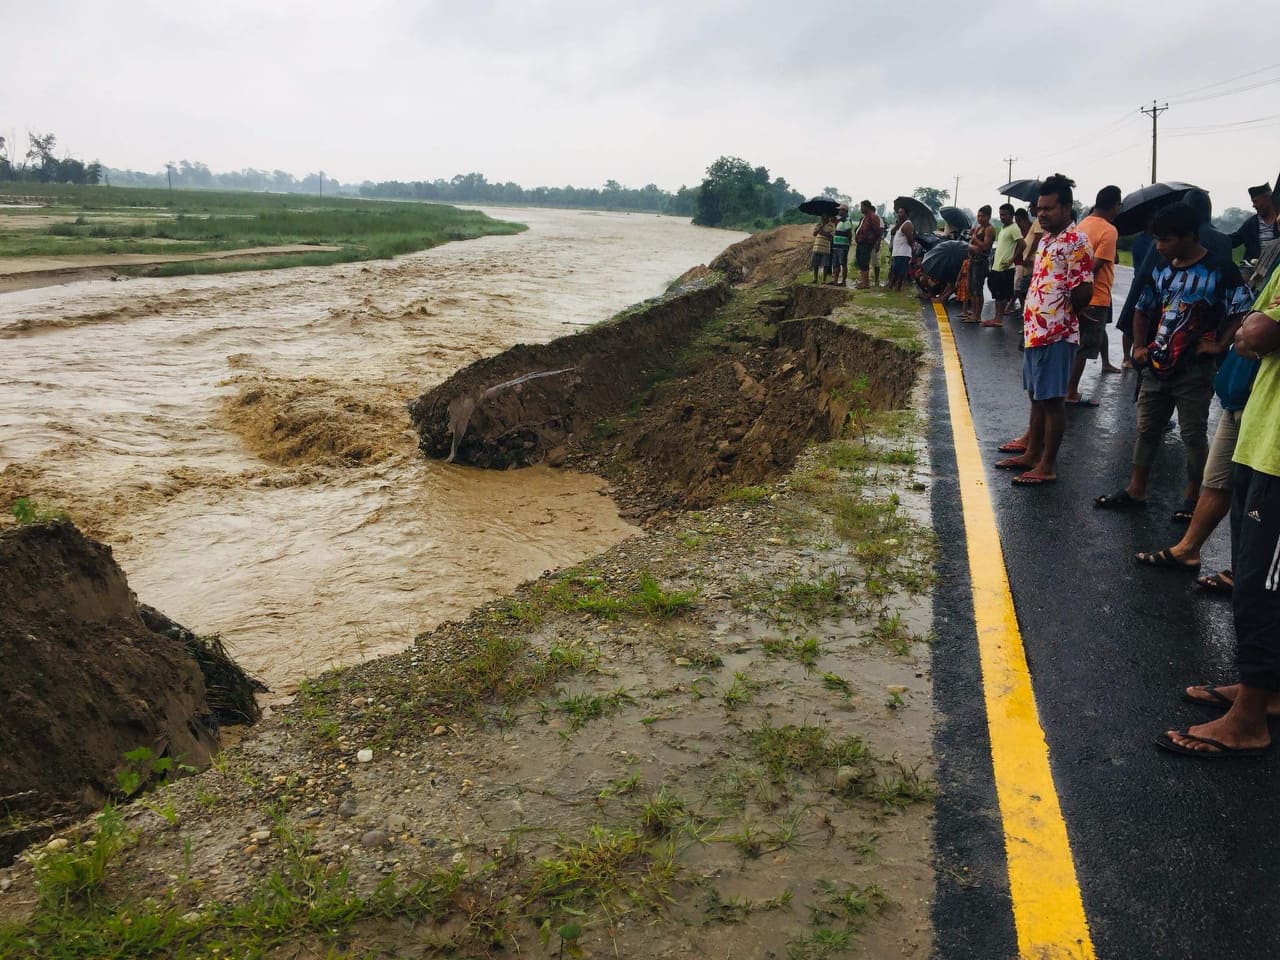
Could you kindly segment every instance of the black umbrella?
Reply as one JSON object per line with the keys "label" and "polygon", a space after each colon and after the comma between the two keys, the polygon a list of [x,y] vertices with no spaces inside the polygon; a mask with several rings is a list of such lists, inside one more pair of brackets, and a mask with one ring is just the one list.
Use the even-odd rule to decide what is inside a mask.
{"label": "black umbrella", "polygon": [[957,232],[972,229],[973,223],[965,212],[959,208],[952,206],[944,206],[939,211],[939,216]]}
{"label": "black umbrella", "polygon": [[1180,182],[1158,182],[1133,192],[1124,198],[1118,215],[1113,223],[1120,235],[1131,235],[1143,231],[1150,217],[1166,206],[1185,198],[1188,191],[1200,189],[1191,184]]}
{"label": "black umbrella", "polygon": [[1042,183],[1040,179],[1023,179],[1012,181],[999,188],[997,192],[1002,195],[1028,203],[1034,203],[1038,198]]}
{"label": "black umbrella", "polygon": [[925,254],[921,262],[921,272],[936,280],[946,283],[954,282],[962,265],[968,259],[968,243],[960,240],[949,240],[937,244]]}
{"label": "black umbrella", "polygon": [[947,240],[947,238],[936,233],[914,234],[914,242],[918,244],[926,251],[930,250],[937,245]]}
{"label": "black umbrella", "polygon": [[932,232],[937,226],[937,220],[935,212],[921,201],[913,197],[899,196],[894,201],[894,211],[905,208],[917,234],[928,233]]}
{"label": "black umbrella", "polygon": [[798,205],[798,210],[803,213],[818,216],[834,216],[839,205],[837,201],[826,197],[814,197]]}

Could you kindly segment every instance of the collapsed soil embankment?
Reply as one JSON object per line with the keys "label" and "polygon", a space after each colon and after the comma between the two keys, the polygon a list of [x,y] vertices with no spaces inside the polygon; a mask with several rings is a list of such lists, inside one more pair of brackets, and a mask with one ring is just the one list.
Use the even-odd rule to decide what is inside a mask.
{"label": "collapsed soil embankment", "polygon": [[125,767],[125,753],[145,746],[152,757],[203,769],[217,750],[219,723],[252,722],[257,716],[251,681],[235,668],[215,644],[206,644],[159,612],[138,603],[108,546],[86,538],[70,522],[33,523],[0,531],[0,702],[0,861],[5,864],[22,847],[120,792],[116,774]]}
{"label": "collapsed soil embankment", "polygon": [[649,509],[707,505],[730,488],[767,481],[787,470],[807,443],[834,438],[851,416],[903,405],[913,386],[918,349],[870,335],[829,315],[854,303],[847,289],[794,285],[795,231],[785,228],[735,245],[715,261],[744,283],[731,289],[723,273],[703,270],[680,279],[693,283],[590,330],[540,346],[520,346],[470,366],[418,398],[410,408],[424,454],[486,467],[522,466],[546,460],[555,465],[567,462],[626,481],[624,493]]}

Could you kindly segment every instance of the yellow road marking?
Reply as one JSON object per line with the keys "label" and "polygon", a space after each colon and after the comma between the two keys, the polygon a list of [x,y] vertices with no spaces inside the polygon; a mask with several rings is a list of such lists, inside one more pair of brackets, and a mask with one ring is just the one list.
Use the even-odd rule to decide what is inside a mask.
{"label": "yellow road marking", "polygon": [[943,306],[933,304],[937,315],[970,567],[975,618],[996,789],[1003,823],[1012,905],[1021,958],[1092,960],[1095,954],[1084,911],[1067,834],[1049,764],[1048,748],[1039,719],[989,492],[952,329]]}

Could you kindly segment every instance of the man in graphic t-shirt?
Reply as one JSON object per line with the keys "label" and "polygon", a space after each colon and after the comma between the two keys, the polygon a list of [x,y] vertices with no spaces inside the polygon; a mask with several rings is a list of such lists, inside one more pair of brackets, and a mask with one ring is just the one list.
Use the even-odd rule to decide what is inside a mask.
{"label": "man in graphic t-shirt", "polygon": [[1228,260],[1210,252],[1198,239],[1199,214],[1186,202],[1177,202],[1160,211],[1152,226],[1161,262],[1139,299],[1133,317],[1133,363],[1142,370],[1137,407],[1137,429],[1130,480],[1123,489],[1094,499],[1098,508],[1127,510],[1145,507],[1150,469],[1170,418],[1176,408],[1185,454],[1187,480],[1182,504],[1172,518],[1187,523],[1194,514],[1208,451],[1207,424],[1217,364],[1253,302],[1237,268]]}

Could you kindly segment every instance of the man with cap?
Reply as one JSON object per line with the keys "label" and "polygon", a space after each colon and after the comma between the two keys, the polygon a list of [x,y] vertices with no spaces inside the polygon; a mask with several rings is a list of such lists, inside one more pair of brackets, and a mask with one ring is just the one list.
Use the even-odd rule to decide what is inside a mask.
{"label": "man with cap", "polygon": [[1247,219],[1230,237],[1233,247],[1244,245],[1244,259],[1248,261],[1256,261],[1260,255],[1262,245],[1280,237],[1280,225],[1277,221],[1277,215],[1271,186],[1265,183],[1258,186],[1250,187],[1248,191],[1256,213]]}

